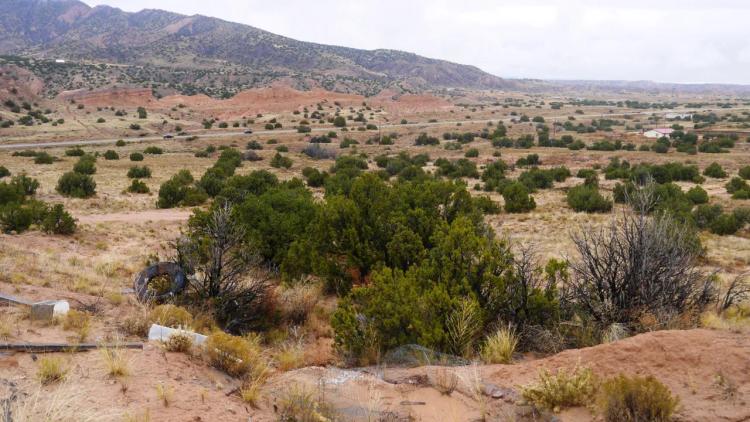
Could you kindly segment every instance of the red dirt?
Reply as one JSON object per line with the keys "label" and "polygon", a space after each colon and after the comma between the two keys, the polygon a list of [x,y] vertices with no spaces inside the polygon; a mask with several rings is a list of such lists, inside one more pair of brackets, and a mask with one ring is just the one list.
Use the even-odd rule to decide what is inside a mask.
{"label": "red dirt", "polygon": [[[622,373],[654,376],[666,384],[682,400],[676,419],[680,421],[701,421],[714,420],[741,421],[750,419],[750,407],[746,402],[750,389],[750,336],[744,333],[698,329],[685,331],[663,331],[644,334],[605,345],[563,352],[547,358],[521,361],[511,365],[447,368],[459,377],[457,390],[448,396],[439,394],[431,385],[437,372],[444,369],[433,367],[402,369],[386,367],[355,371],[332,368],[310,367],[273,375],[266,386],[257,410],[242,402],[234,390],[239,385],[237,381],[211,368],[200,358],[165,352],[155,344],[147,344],[143,351],[128,351],[130,375],[118,381],[106,375],[100,352],[60,354],[70,368],[69,382],[80,395],[75,405],[109,416],[98,420],[122,420],[123,414],[142,415],[147,409],[153,421],[248,421],[273,421],[279,418],[274,409],[293,385],[300,385],[325,396],[340,412],[388,412],[422,421],[445,420],[466,421],[478,418],[480,405],[469,391],[471,375],[476,372],[483,382],[519,391],[521,385],[533,382],[539,370],[571,369],[578,364],[591,367],[598,376],[607,377]],[[0,378],[17,383],[23,391],[33,391],[39,387],[34,378],[38,365],[30,354],[19,353],[11,356],[0,355]],[[57,326],[29,325],[24,321],[18,334],[30,341],[63,340],[66,333]],[[509,400],[488,398],[487,407],[491,420],[512,420],[521,408]],[[590,421],[596,419],[588,409],[567,409],[558,415],[561,421]],[[157,387],[160,383],[173,393],[167,406],[157,397]],[[731,396],[716,381],[720,373],[736,389]],[[113,334],[113,327],[106,326],[94,331],[97,338]],[[23,292],[26,296],[54,296],[54,292],[39,288],[37,293]],[[415,385],[396,383],[407,378],[425,380]],[[115,317],[120,309],[112,309],[105,312],[107,319]],[[50,393],[61,387],[52,386],[43,388]]]}
{"label": "red dirt", "polygon": [[111,88],[91,91],[85,90],[67,91],[60,94],[58,98],[67,101],[73,99],[88,106],[99,107],[129,107],[142,106],[152,109],[167,110],[181,104],[195,111],[225,120],[251,117],[258,113],[274,113],[289,112],[307,107],[313,111],[318,103],[332,105],[337,102],[341,107],[359,107],[365,102],[394,113],[432,111],[451,107],[450,103],[440,98],[430,95],[397,94],[391,91],[384,91],[376,97],[368,98],[360,95],[339,93],[317,88],[307,91],[300,91],[281,84],[270,87],[247,90],[239,93],[233,97],[225,100],[215,99],[201,94],[192,96],[180,95],[171,95],[157,100],[152,94],[150,89],[138,88]]}
{"label": "red dirt", "polygon": [[90,91],[85,89],[81,89],[72,91],[64,91],[58,95],[58,99],[65,101],[75,100],[78,103],[93,107],[127,107],[148,106],[153,105],[155,100],[150,89],[144,88],[108,88],[106,89],[96,90]]}

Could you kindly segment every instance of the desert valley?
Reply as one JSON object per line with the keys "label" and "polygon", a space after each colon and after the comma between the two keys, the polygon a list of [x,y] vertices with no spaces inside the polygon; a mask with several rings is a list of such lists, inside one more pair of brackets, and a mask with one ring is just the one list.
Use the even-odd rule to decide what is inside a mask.
{"label": "desert valley", "polygon": [[248,26],[208,17],[150,10],[133,13],[107,6],[92,7],[75,0],[0,0],[0,413],[2,421],[740,421],[750,419],[750,91],[749,85],[504,79],[473,67],[392,50],[361,50],[298,41]]}

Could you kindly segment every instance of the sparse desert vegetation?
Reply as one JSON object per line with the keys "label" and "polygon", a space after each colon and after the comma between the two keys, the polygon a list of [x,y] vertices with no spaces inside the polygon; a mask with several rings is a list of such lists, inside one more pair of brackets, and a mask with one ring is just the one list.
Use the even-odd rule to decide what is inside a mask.
{"label": "sparse desert vegetation", "polygon": [[[654,86],[646,89],[526,81],[500,88],[434,86],[426,79],[444,77],[437,62],[406,80],[380,69],[377,79],[349,59],[344,74],[226,61],[218,71],[214,60],[239,53],[217,47],[212,61],[198,55],[184,62],[168,46],[159,47],[159,64],[57,63],[41,58],[0,55],[0,294],[11,297],[0,308],[0,344],[17,352],[0,351],[0,402],[13,409],[15,420],[256,420],[263,421],[520,420],[608,421],[745,420],[748,414],[750,339],[750,96],[716,87],[702,91]],[[63,315],[41,318],[30,304],[63,299],[71,306]],[[143,292],[133,283],[146,268],[154,270]],[[347,52],[336,48],[325,54],[336,65]],[[198,18],[180,31],[198,31]],[[382,51],[384,64],[398,52]],[[160,271],[167,262],[182,272]],[[52,348],[34,352],[27,343]],[[286,53],[309,57],[301,49]]]}

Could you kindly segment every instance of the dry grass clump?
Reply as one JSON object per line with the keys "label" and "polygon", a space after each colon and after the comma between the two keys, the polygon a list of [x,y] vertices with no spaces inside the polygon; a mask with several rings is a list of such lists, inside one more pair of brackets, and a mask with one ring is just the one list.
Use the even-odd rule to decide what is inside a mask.
{"label": "dry grass clump", "polygon": [[105,420],[113,415],[106,415],[85,405],[85,399],[84,394],[79,388],[68,383],[64,383],[53,390],[41,387],[28,395],[19,395],[16,400],[8,404],[13,422],[37,422],[41,421],[70,422],[97,422]]}
{"label": "dry grass clump", "polygon": [[331,404],[327,402],[323,396],[301,386],[295,384],[288,388],[283,394],[279,401],[279,420],[286,422],[306,422],[329,421],[336,420],[336,414],[335,410]]}
{"label": "dry grass clump", "polygon": [[458,383],[458,378],[454,372],[445,368],[438,368],[434,374],[434,380],[433,384],[434,388],[438,390],[442,395],[446,395],[450,396],[457,387]]}
{"label": "dry grass clump", "polygon": [[705,328],[721,330],[741,331],[742,329],[750,327],[750,305],[744,304],[740,305],[735,305],[729,308],[725,311],[721,313],[714,311],[708,311],[702,314],[700,318],[700,325]]}
{"label": "dry grass clump", "polygon": [[317,284],[308,283],[304,284],[300,283],[292,286],[281,289],[277,299],[284,319],[293,324],[300,324],[304,323],[315,308],[322,296],[321,287]]}
{"label": "dry grass clump", "polygon": [[72,309],[66,314],[63,320],[63,329],[70,331],[75,331],[79,342],[85,341],[89,334],[91,329],[91,318],[89,314],[85,312]]}
{"label": "dry grass clump", "polygon": [[576,366],[570,373],[564,369],[559,369],[555,375],[546,370],[540,372],[537,384],[527,385],[522,388],[522,394],[525,400],[537,406],[551,410],[556,412],[565,407],[584,406],[589,404],[594,397],[597,387],[597,380],[590,368]]}
{"label": "dry grass clump", "polygon": [[156,387],[156,391],[158,399],[163,403],[164,407],[169,407],[173,397],[174,393],[174,388],[170,386],[166,386],[162,383],[159,383]]}
{"label": "dry grass clump", "polygon": [[235,336],[220,331],[216,331],[208,337],[205,343],[206,354],[210,364],[232,376],[240,377],[249,373],[255,363],[259,362],[261,358],[261,350],[258,342],[250,341],[246,338]]}
{"label": "dry grass clump", "polygon": [[289,328],[286,333],[287,339],[280,347],[276,354],[276,358],[278,362],[278,366],[280,370],[285,371],[298,368],[304,365],[304,335],[301,328],[297,326]]}
{"label": "dry grass clump", "polygon": [[37,371],[37,377],[42,385],[47,385],[59,382],[64,380],[68,371],[65,367],[62,359],[54,356],[43,356],[39,361],[39,367]]}
{"label": "dry grass clump", "polygon": [[193,343],[193,338],[187,331],[179,330],[168,337],[168,338],[164,343],[165,349],[170,352],[184,353],[188,353],[192,349]]}
{"label": "dry grass clump", "polygon": [[99,349],[108,375],[115,377],[123,377],[129,375],[129,366],[125,349],[118,347],[105,347]]}
{"label": "dry grass clump", "polygon": [[621,374],[603,383],[599,398],[599,405],[606,422],[638,422],[642,421],[655,422],[665,422],[670,420],[679,403],[679,399],[673,396],[668,388],[652,376],[644,377],[628,377]]}
{"label": "dry grass clump", "polygon": [[5,340],[9,339],[12,335],[14,322],[12,317],[8,315],[0,316],[0,340]]}
{"label": "dry grass clump", "polygon": [[243,400],[254,407],[257,407],[257,403],[260,398],[261,389],[270,375],[271,374],[271,370],[265,359],[261,358],[256,361],[251,370],[243,381],[243,384],[240,389],[240,395]]}
{"label": "dry grass clump", "polygon": [[190,327],[193,321],[193,317],[191,313],[184,308],[170,304],[165,304],[154,307],[149,314],[149,320],[153,323],[168,327],[176,328],[185,327]]}
{"label": "dry grass clump", "polygon": [[613,323],[605,329],[602,333],[602,343],[610,343],[618,341],[628,336],[627,330],[623,324]]}
{"label": "dry grass clump", "polygon": [[487,420],[487,416],[489,411],[489,400],[488,396],[484,394],[484,383],[480,371],[476,362],[460,374],[460,380],[468,396],[477,403],[481,417],[478,419],[483,421]]}
{"label": "dry grass clump", "polygon": [[147,337],[151,325],[149,309],[144,306],[140,306],[137,311],[131,312],[129,316],[122,320],[120,327],[123,332],[129,335],[140,337]]}
{"label": "dry grass clump", "polygon": [[488,364],[507,364],[512,363],[513,355],[518,345],[519,339],[514,328],[509,325],[508,327],[503,327],[487,337],[481,349],[480,355],[483,361]]}
{"label": "dry grass clump", "polygon": [[127,412],[123,417],[123,422],[150,422],[151,418],[149,409],[147,409],[142,413],[136,413],[132,414]]}

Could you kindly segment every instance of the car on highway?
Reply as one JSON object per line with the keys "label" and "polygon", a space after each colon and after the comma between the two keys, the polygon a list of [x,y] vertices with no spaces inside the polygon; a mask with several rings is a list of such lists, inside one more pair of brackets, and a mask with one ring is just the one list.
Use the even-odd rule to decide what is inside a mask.
{"label": "car on highway", "polygon": [[248,129],[244,131],[244,134],[251,134],[254,132],[250,129]]}
{"label": "car on highway", "polygon": [[163,134],[163,139],[171,139],[175,137],[171,134],[165,134],[164,136]]}

